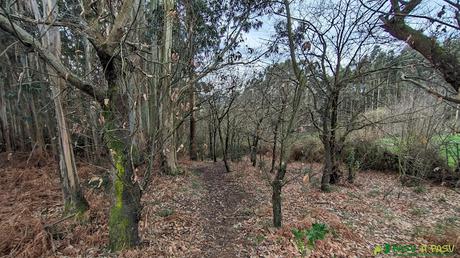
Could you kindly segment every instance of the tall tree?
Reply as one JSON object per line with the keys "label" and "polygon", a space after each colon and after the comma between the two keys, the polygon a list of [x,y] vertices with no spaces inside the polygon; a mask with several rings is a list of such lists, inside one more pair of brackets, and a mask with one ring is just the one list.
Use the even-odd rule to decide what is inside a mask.
{"label": "tall tree", "polygon": [[[324,165],[321,187],[324,191],[329,191],[329,185],[338,182],[340,174],[339,165],[340,160],[339,155],[342,149],[345,138],[350,132],[358,128],[355,121],[359,116],[354,114],[351,120],[341,119],[339,115],[339,109],[342,99],[341,94],[349,87],[355,87],[365,73],[372,73],[372,71],[363,72],[357,65],[369,49],[366,47],[371,40],[377,25],[377,19],[374,11],[368,10],[361,6],[358,1],[350,0],[339,0],[312,8],[307,18],[292,17],[286,2],[287,36],[292,66],[297,81],[309,91],[311,97],[307,113],[318,131],[325,150]],[[324,19],[318,13],[327,13],[327,17],[333,17],[333,19]],[[294,31],[292,26],[293,19],[298,25]],[[346,129],[340,131],[341,127]]]}
{"label": "tall tree", "polygon": [[[73,212],[82,212],[88,209],[89,206],[83,194],[83,191],[80,185],[76,167],[74,154],[65,116],[65,111],[63,103],[63,98],[61,93],[65,88],[65,80],[57,76],[54,70],[51,66],[47,66],[50,82],[51,80],[51,90],[55,108],[55,113],[58,127],[59,137],[59,164],[64,195],[65,206],[65,210]],[[42,46],[51,54],[56,58],[60,58],[61,54],[61,36],[58,28],[45,25],[39,25],[39,31],[42,35]],[[39,10],[39,4],[35,1],[31,1],[31,8],[37,20],[47,19],[52,20],[56,18],[59,9],[55,0],[42,1],[43,16]],[[36,121],[37,125],[40,122]]]}

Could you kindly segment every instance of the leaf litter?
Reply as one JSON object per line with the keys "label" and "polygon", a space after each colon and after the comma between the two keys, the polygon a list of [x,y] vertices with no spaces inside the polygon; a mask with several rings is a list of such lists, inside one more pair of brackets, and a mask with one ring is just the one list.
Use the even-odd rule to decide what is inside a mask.
{"label": "leaf litter", "polygon": [[57,167],[52,161],[33,167],[22,163],[6,164],[1,156],[3,166],[0,170],[0,208],[0,256],[15,257],[108,257],[112,256],[127,257],[299,257],[291,229],[309,229],[315,223],[325,223],[328,227],[328,233],[323,240],[316,241],[314,248],[308,252],[309,257],[370,257],[374,246],[385,243],[402,244],[453,244],[460,247],[460,199],[458,193],[448,188],[425,183],[423,193],[400,185],[397,174],[390,172],[364,171],[360,172],[355,184],[342,183],[334,187],[331,193],[322,193],[318,186],[321,164],[310,164],[313,170],[312,176],[307,180],[295,176],[294,170],[306,166],[300,163],[289,164],[287,178],[296,178],[283,188],[283,226],[278,229],[272,228],[271,189],[263,173],[246,160],[232,164],[233,171],[226,174],[222,163],[182,161],[181,165],[185,172],[177,176],[154,175],[152,184],[144,195],[142,217],[139,225],[142,242],[138,248],[114,254],[107,251],[108,235],[107,215],[110,204],[110,194],[102,189],[89,187],[88,182],[95,177],[102,177],[105,172],[84,164],[78,164],[78,172],[91,208],[81,220],[68,219],[49,228],[45,227],[62,218],[62,200]]}

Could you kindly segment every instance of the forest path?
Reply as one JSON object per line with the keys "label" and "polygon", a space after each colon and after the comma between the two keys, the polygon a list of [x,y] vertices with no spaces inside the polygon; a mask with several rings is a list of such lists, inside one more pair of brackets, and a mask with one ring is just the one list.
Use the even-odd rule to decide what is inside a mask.
{"label": "forest path", "polygon": [[244,232],[241,232],[241,223],[249,217],[248,211],[253,204],[253,200],[249,194],[243,190],[237,180],[242,178],[236,178],[232,172],[226,173],[223,162],[209,164],[196,168],[195,171],[199,173],[205,190],[205,194],[201,201],[199,207],[205,227],[204,232],[206,240],[201,249],[205,257],[248,257],[246,245],[249,244]]}

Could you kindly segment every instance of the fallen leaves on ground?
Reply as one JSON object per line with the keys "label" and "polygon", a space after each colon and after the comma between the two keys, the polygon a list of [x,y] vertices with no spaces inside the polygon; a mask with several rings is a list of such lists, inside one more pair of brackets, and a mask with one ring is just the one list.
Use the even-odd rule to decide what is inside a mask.
{"label": "fallen leaves on ground", "polygon": [[[69,219],[50,228],[44,227],[60,219],[63,210],[57,168],[51,161],[40,167],[30,166],[6,166],[0,169],[0,208],[0,254],[12,257],[63,256],[79,256],[92,257],[116,255],[123,257],[298,257],[300,252],[296,248],[291,230],[307,228],[318,222],[328,224],[329,232],[324,240],[317,240],[314,250],[308,251],[309,257],[369,257],[375,245],[387,243],[412,244],[454,244],[459,247],[460,200],[459,194],[445,187],[427,184],[419,189],[401,186],[395,173],[387,172],[361,171],[355,184],[344,183],[333,187],[332,192],[324,193],[319,190],[320,164],[289,163],[287,177],[293,180],[283,188],[283,226],[278,229],[272,227],[271,199],[271,189],[264,173],[245,160],[232,165],[232,173],[225,173],[222,163],[188,161],[180,163],[185,172],[178,176],[155,175],[152,183],[143,197],[142,219],[139,226],[142,242],[138,248],[111,255],[106,248],[108,240],[107,216],[110,205],[110,195],[105,190],[88,187],[87,183],[93,176],[101,176],[102,172],[92,166],[79,164],[79,172],[86,196],[91,206],[84,218],[79,220]],[[296,177],[294,172],[305,167],[312,168],[312,174],[306,181],[304,176]]]}

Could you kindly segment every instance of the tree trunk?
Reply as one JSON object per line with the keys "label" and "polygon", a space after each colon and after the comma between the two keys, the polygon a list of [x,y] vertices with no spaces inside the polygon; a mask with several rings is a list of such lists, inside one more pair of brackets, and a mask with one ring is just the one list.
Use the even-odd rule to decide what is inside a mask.
{"label": "tree trunk", "polygon": [[7,105],[5,95],[5,90],[7,78],[0,78],[0,116],[1,126],[3,141],[2,141],[5,146],[5,151],[7,152],[11,152],[12,150],[10,128],[8,121],[7,110]]}
{"label": "tree trunk", "polygon": [[34,153],[37,157],[42,158],[44,157],[46,153],[45,142],[43,134],[42,122],[40,119],[39,115],[36,110],[36,100],[35,96],[31,96],[31,98],[29,102],[30,110],[33,119],[35,147]]}
{"label": "tree trunk", "polygon": [[[65,88],[65,81],[58,76],[52,67],[48,66],[48,73],[50,74],[51,88],[54,103],[59,135],[60,145],[60,150],[59,154],[60,158],[60,164],[61,178],[63,181],[64,193],[65,211],[70,212],[83,212],[87,210],[89,206],[83,194],[79,181],[76,168],[74,155],[70,137],[65,119],[65,112],[63,107],[61,90]],[[61,42],[59,29],[55,27],[42,26],[41,31],[46,32],[42,38],[43,44],[55,57],[60,58],[61,54]],[[52,19],[58,11],[56,0],[42,1],[45,19]],[[32,9],[37,19],[41,18],[36,1],[31,1],[32,5]]]}
{"label": "tree trunk", "polygon": [[196,53],[195,48],[194,38],[195,22],[195,17],[193,7],[193,1],[185,1],[186,9],[186,22],[188,38],[187,37],[188,59],[187,70],[188,76],[189,86],[189,106],[190,110],[189,137],[189,156],[191,160],[197,160],[196,128],[196,119],[195,108],[196,104],[195,81],[195,69],[194,58]]}
{"label": "tree trunk", "polygon": [[213,118],[210,118],[208,124],[208,129],[209,145],[209,151],[208,156],[209,158],[213,158],[213,152],[214,154],[213,148],[214,150],[213,137],[213,131],[211,119]]}
{"label": "tree trunk", "polygon": [[282,226],[282,208],[281,204],[282,184],[282,179],[283,179],[286,172],[286,164],[283,162],[278,169],[274,179],[272,183],[272,198],[273,220],[273,225],[278,228]]}
{"label": "tree trunk", "polygon": [[321,182],[321,189],[324,191],[330,191],[330,184],[334,184],[338,182],[340,177],[340,173],[339,168],[337,157],[337,146],[336,133],[338,117],[338,109],[339,89],[340,85],[333,85],[332,92],[326,108],[322,116],[323,130],[322,142],[323,142],[325,153],[325,161],[323,174]]}
{"label": "tree trunk", "polygon": [[228,161],[227,153],[228,143],[228,131],[227,133],[224,140],[222,129],[221,126],[221,122],[219,122],[218,127],[220,143],[221,143],[222,155],[223,155],[222,159],[224,163],[227,174],[228,173],[231,171],[230,168]]}
{"label": "tree trunk", "polygon": [[163,4],[165,17],[162,54],[163,72],[163,79],[161,83],[161,89],[160,127],[162,131],[161,140],[162,146],[161,159],[162,171],[167,174],[175,174],[178,172],[175,146],[174,121],[174,101],[177,96],[173,96],[171,83],[172,79],[172,45],[173,37],[172,37],[175,15],[173,14],[175,9],[175,0],[165,0]]}
{"label": "tree trunk", "polygon": [[189,146],[189,156],[191,160],[197,160],[197,154],[196,133],[196,115],[194,110],[195,108],[196,103],[196,99],[194,87],[190,84],[190,109],[191,107],[190,113],[190,117]]}
{"label": "tree trunk", "polygon": [[253,167],[255,167],[257,163],[257,152],[259,139],[258,135],[255,135],[253,138],[253,142],[251,148],[250,159]]}
{"label": "tree trunk", "polygon": [[120,111],[125,110],[118,110],[114,107],[116,103],[104,107],[103,114],[106,122],[105,126],[104,143],[108,146],[114,167],[114,172],[112,176],[114,197],[113,203],[110,210],[109,223],[109,246],[111,250],[116,251],[121,250],[135,246],[139,243],[138,225],[140,218],[141,206],[140,202],[141,196],[140,188],[137,182],[133,180],[134,174],[130,156],[130,136],[127,130],[121,129],[124,118],[118,119],[113,115]]}
{"label": "tree trunk", "polygon": [[212,135],[213,145],[212,154],[213,162],[217,162],[217,128],[214,118],[213,121],[213,128]]}
{"label": "tree trunk", "polygon": [[255,168],[257,161],[257,154],[259,139],[259,134],[260,126],[263,120],[263,118],[260,118],[257,122],[257,123],[253,137],[253,143],[251,149],[250,159],[252,163],[252,167],[253,165]]}

